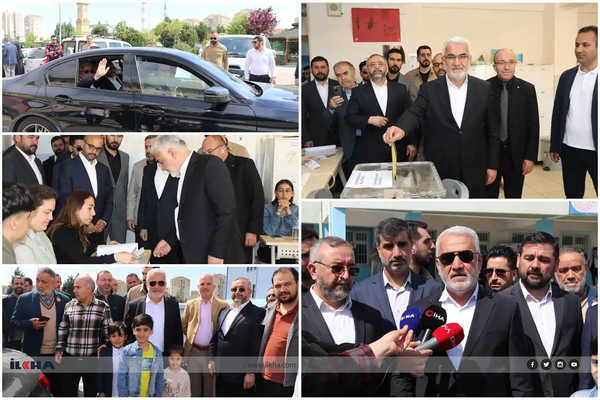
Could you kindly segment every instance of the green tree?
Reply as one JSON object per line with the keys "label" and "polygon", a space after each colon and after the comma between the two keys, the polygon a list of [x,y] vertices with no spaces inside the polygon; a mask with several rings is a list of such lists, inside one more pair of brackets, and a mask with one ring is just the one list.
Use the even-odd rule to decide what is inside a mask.
{"label": "green tree", "polygon": [[193,47],[198,43],[198,37],[197,33],[194,28],[186,24],[184,24],[181,31],[180,35],[180,39],[184,42],[188,44]]}
{"label": "green tree", "polygon": [[10,281],[9,282],[9,286],[7,291],[6,294],[9,295],[11,294],[13,290],[12,285],[12,278],[17,276],[24,277],[26,277],[25,276],[24,272],[21,271],[19,267],[17,267],[14,271]]}
{"label": "green tree", "polygon": [[104,26],[100,25],[98,26],[96,26],[91,32],[92,35],[98,35],[104,37],[106,37],[110,35],[108,28]]}
{"label": "green tree", "polygon": [[211,29],[210,28],[210,27],[202,22],[200,22],[200,24],[194,27],[195,30],[198,36],[198,42],[202,43],[203,42],[209,38]]}
{"label": "green tree", "polygon": [[69,294],[74,298],[75,298],[74,289],[74,283],[75,279],[80,275],[78,274],[74,277],[70,274],[67,279],[63,281],[62,291]]}
{"label": "green tree", "polygon": [[[178,38],[177,37],[174,41],[172,48],[179,50],[185,51],[193,54],[197,54],[197,50],[196,50],[195,46],[192,46]],[[163,45],[164,47],[164,43],[163,41]]]}
{"label": "green tree", "polygon": [[125,34],[125,32],[128,28],[126,21],[120,21],[115,27],[113,31],[113,35],[118,38],[123,35]]}
{"label": "green tree", "polygon": [[226,29],[227,30],[224,26],[219,24],[216,28],[216,32],[219,33],[226,33]]}
{"label": "green tree", "polygon": [[128,43],[134,47],[145,47],[147,44],[147,39],[145,35],[141,32],[131,27],[130,26],[126,32],[125,30],[122,40]]}
{"label": "green tree", "polygon": [[248,19],[248,16],[244,14],[240,14],[234,18],[229,26],[226,31],[228,35],[229,34],[235,35],[246,34],[246,30],[245,30],[244,26]]}
{"label": "green tree", "polygon": [[32,32],[28,32],[26,36],[26,40],[24,44],[25,47],[28,48],[33,47],[33,45],[37,38],[35,36]]}
{"label": "green tree", "polygon": [[[67,38],[73,36],[75,32],[75,28],[70,22],[68,23],[56,24],[56,28],[55,29],[54,34],[57,38],[57,40],[64,38]],[[62,37],[59,36],[59,27],[62,27]]]}
{"label": "green tree", "polygon": [[252,10],[248,19],[245,25],[245,29],[247,34],[256,35],[263,34],[266,36],[270,36],[273,32],[276,27],[278,22],[274,13],[272,7],[265,9],[258,9]]}

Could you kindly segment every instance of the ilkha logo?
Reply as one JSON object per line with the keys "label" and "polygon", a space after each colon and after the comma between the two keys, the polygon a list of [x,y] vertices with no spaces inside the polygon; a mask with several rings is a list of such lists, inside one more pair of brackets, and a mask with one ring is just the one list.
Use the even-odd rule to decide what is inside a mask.
{"label": "ilkha logo", "polygon": [[31,370],[35,369],[39,370],[52,369],[56,369],[51,361],[47,361],[42,365],[42,361],[26,361],[22,362],[16,361],[11,357],[10,366],[11,371],[15,369],[18,370]]}

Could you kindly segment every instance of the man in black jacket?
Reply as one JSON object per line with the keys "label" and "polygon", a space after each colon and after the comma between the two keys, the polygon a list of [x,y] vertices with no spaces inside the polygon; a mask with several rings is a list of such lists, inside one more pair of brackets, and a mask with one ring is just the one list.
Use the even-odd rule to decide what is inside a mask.
{"label": "man in black jacket", "polygon": [[228,151],[227,146],[221,135],[212,135],[206,137],[202,145],[202,153],[216,156],[225,162],[231,176],[237,205],[237,218],[239,230],[245,243],[246,263],[252,263],[252,249],[256,245],[258,236],[263,232],[263,222],[265,198],[261,178],[253,160],[249,158],[235,156]]}
{"label": "man in black jacket", "polygon": [[61,136],[54,136],[51,140],[51,144],[54,154],[42,163],[46,177],[46,180],[49,186],[51,184],[53,175],[53,167],[57,164],[59,156],[65,151],[65,146],[66,146],[64,138]]}
{"label": "man in black jacket", "polygon": [[4,182],[13,182],[22,184],[28,187],[34,185],[47,183],[43,165],[41,161],[36,156],[38,145],[39,135],[17,135],[14,137],[15,143],[15,149],[2,158],[2,163],[3,169],[2,173]]}
{"label": "man in black jacket", "polygon": [[112,319],[112,321],[122,321],[123,319],[125,307],[125,298],[117,294],[112,290],[113,276],[108,270],[102,270],[97,275],[96,284],[97,286],[94,292],[94,297],[105,302],[109,305]]}
{"label": "man in black jacket", "polygon": [[[122,82],[116,72],[111,59],[110,64],[105,57],[99,62],[94,74],[93,76],[92,74],[94,70],[91,63],[82,63],[80,66],[80,77],[81,79],[78,83],[78,87],[92,88],[110,90],[115,90],[119,91],[122,90]],[[82,73],[86,71],[86,69],[82,70],[82,66],[87,66],[90,72],[85,74],[82,79]]]}

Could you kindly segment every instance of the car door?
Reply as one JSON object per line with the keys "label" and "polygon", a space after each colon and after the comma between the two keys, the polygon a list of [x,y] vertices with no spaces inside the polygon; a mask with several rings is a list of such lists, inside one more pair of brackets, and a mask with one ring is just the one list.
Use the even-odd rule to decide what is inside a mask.
{"label": "car door", "polygon": [[217,86],[216,81],[207,75],[188,67],[170,60],[155,57],[135,56],[135,67],[137,71],[132,78],[134,92],[133,96],[135,105],[137,125],[141,131],[212,132],[256,131],[256,117],[251,108],[242,100],[230,93],[231,100],[227,103],[219,104],[210,104],[204,101],[204,93],[206,89]]}
{"label": "car door", "polygon": [[109,90],[76,86],[81,82],[80,75],[80,69],[84,72],[91,70],[84,65],[90,60],[94,74],[98,63],[104,56],[100,55],[92,57],[86,56],[84,51],[82,56],[65,62],[53,61],[58,63],[47,72],[46,97],[52,108],[54,117],[58,122],[62,131],[67,132],[118,132],[135,131],[135,115],[133,111],[133,103],[130,79],[122,75],[124,62],[129,55],[112,53],[105,56],[116,69],[116,74],[122,82],[121,90]]}

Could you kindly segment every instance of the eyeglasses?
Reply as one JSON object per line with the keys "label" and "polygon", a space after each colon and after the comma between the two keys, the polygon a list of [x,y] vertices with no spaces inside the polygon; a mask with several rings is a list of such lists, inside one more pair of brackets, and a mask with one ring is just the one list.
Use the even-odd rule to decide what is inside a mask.
{"label": "eyeglasses", "polygon": [[371,68],[379,67],[383,67],[385,64],[385,63],[381,61],[377,63],[375,62],[370,63],[367,65]]}
{"label": "eyeglasses", "polygon": [[149,284],[152,287],[156,286],[157,283],[160,287],[164,287],[165,285],[165,281],[150,281]]}
{"label": "eyeglasses", "polygon": [[204,153],[208,154],[211,154],[217,149],[223,146],[224,145],[220,145],[210,150],[208,150]]}
{"label": "eyeglasses", "polygon": [[510,60],[508,61],[500,61],[495,63],[495,64],[500,66],[503,67],[506,65],[512,66],[516,65],[516,61],[514,60]]}
{"label": "eyeglasses", "polygon": [[212,37],[209,39],[213,40],[217,40],[217,38],[216,37]]}
{"label": "eyeglasses", "polygon": [[366,70],[361,71],[362,74],[366,74],[369,72]]}
{"label": "eyeglasses", "polygon": [[452,62],[456,59],[458,58],[460,61],[464,61],[468,59],[469,57],[469,55],[465,54],[461,54],[457,56],[453,54],[449,54],[445,56],[444,56],[447,60]]}
{"label": "eyeglasses", "polygon": [[334,275],[338,275],[342,274],[345,270],[348,270],[348,274],[351,276],[355,276],[359,275],[360,271],[360,268],[355,266],[352,264],[344,266],[342,265],[328,265],[323,263],[319,261],[316,261],[313,263],[317,263],[322,265],[326,267],[331,270],[331,271]]}
{"label": "eyeglasses", "polygon": [[498,277],[501,278],[506,278],[507,275],[509,271],[499,268],[485,268],[484,273],[488,279],[492,277],[494,273],[495,272]]}
{"label": "eyeglasses", "polygon": [[597,366],[598,364],[598,359],[593,359],[592,357],[591,362],[592,364]]}
{"label": "eyeglasses", "polygon": [[252,41],[252,44],[256,44],[259,42],[256,41]]}
{"label": "eyeglasses", "polygon": [[232,287],[231,290],[232,293],[238,292],[243,293],[246,291],[246,288],[243,287],[235,288]]}
{"label": "eyeglasses", "polygon": [[89,147],[90,151],[95,152],[101,153],[102,151],[102,147],[97,147],[88,143],[89,142],[85,141],[86,145]]}
{"label": "eyeglasses", "polygon": [[93,69],[86,69],[84,70],[80,70],[80,73],[88,74],[89,73],[94,73],[97,71]]}
{"label": "eyeglasses", "polygon": [[74,147],[74,149],[75,149],[79,152],[80,152],[84,149],[81,147]]}
{"label": "eyeglasses", "polygon": [[462,262],[466,263],[470,263],[474,258],[474,252],[470,250],[464,250],[462,251],[442,253],[438,258],[442,264],[442,265],[447,266],[453,263],[457,255]]}
{"label": "eyeglasses", "polygon": [[444,64],[441,62],[437,63],[433,63],[433,66],[437,68],[438,67],[440,67]]}
{"label": "eyeglasses", "polygon": [[277,190],[277,193],[282,193],[280,194],[288,193],[288,194],[292,192],[292,188],[291,190],[290,188],[284,189],[281,188]]}

